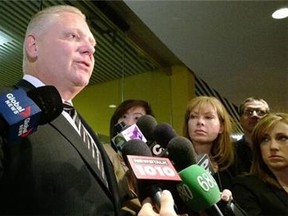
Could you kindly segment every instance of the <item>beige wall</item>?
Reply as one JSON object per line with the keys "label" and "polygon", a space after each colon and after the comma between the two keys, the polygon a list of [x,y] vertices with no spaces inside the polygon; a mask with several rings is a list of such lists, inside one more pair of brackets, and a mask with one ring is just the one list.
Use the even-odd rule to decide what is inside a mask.
{"label": "beige wall", "polygon": [[73,100],[76,107],[97,133],[107,135],[109,134],[109,121],[115,109],[108,108],[108,104],[120,104],[122,100],[131,99],[143,99],[150,102],[154,113],[158,123],[165,122],[170,123],[180,136],[182,132],[182,123],[187,101],[191,98],[195,96],[194,81],[194,75],[185,67],[179,66],[175,66],[169,69],[170,73],[158,71],[149,72],[134,76],[127,77],[124,79],[112,81],[87,87]]}

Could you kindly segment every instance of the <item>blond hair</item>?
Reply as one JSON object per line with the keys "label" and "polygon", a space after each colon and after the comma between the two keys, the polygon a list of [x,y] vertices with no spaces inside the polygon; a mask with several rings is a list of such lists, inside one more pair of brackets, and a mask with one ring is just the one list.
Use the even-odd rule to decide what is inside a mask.
{"label": "blond hair", "polygon": [[229,167],[234,161],[234,151],[232,142],[231,137],[232,129],[232,125],[231,118],[227,111],[223,105],[218,99],[214,97],[204,96],[199,96],[194,98],[188,102],[184,118],[183,133],[184,136],[191,140],[189,136],[188,122],[190,118],[190,113],[197,107],[200,109],[208,104],[215,108],[216,111],[221,124],[223,128],[223,132],[214,140],[212,145],[211,152],[212,160],[218,164],[220,171],[225,169]]}
{"label": "blond hair", "polygon": [[254,128],[252,132],[252,137],[251,137],[253,144],[253,158],[252,162],[251,171],[252,174],[257,176],[265,182],[266,182],[279,188],[281,188],[281,187],[273,173],[271,171],[265,163],[262,156],[260,146],[262,142],[266,135],[267,134],[271,132],[276,125],[280,122],[282,122],[288,125],[288,114],[286,113],[271,113],[269,114],[268,114],[259,121]]}
{"label": "blond hair", "polygon": [[[25,39],[28,35],[32,34],[38,36],[44,33],[53,22],[54,20],[51,18],[55,17],[60,14],[65,12],[77,14],[82,17],[85,21],[86,20],[86,16],[77,8],[69,5],[55,5],[57,6],[52,6],[44,9],[40,11],[33,16],[32,17],[27,27],[25,35]],[[25,72],[26,65],[28,57],[25,48],[25,46],[23,46],[23,71]]]}

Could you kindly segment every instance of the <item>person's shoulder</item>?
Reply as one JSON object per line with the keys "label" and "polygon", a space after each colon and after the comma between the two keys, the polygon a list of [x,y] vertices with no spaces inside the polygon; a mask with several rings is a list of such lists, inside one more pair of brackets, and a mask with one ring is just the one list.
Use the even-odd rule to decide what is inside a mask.
{"label": "person's shoulder", "polygon": [[266,184],[258,177],[254,175],[250,174],[245,174],[247,175],[242,175],[238,176],[233,179],[233,186],[237,185],[241,185],[248,188],[255,188],[253,187],[262,188],[266,188]]}
{"label": "person's shoulder", "polygon": [[106,143],[104,144],[103,145],[104,148],[108,154],[114,154],[112,155],[117,154],[113,148],[112,148],[110,144],[107,143],[106,145]]}
{"label": "person's shoulder", "polygon": [[110,144],[103,144],[103,146],[108,156],[112,162],[113,163],[117,162],[119,160],[119,156],[111,146]]}
{"label": "person's shoulder", "polygon": [[252,174],[246,174],[244,175],[240,175],[236,177],[235,176],[234,182],[256,182],[261,180],[256,176]]}

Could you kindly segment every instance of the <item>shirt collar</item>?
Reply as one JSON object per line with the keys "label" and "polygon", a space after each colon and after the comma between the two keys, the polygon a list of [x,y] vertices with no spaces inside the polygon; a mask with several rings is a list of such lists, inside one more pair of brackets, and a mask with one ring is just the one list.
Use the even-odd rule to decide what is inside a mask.
{"label": "shirt collar", "polygon": [[23,79],[27,81],[37,88],[42,86],[46,86],[45,85],[42,81],[35,77],[31,75],[25,74],[23,77]]}

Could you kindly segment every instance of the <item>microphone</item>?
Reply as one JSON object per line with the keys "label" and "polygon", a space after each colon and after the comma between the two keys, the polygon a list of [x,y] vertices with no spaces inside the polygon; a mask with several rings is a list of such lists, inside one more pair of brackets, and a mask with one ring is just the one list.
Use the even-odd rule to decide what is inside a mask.
{"label": "microphone", "polygon": [[145,137],[141,131],[136,124],[134,124],[132,125],[127,127],[125,126],[122,128],[124,129],[111,139],[111,143],[112,147],[118,151],[122,152],[123,147],[126,143],[127,141],[132,140],[140,140],[144,142],[146,142],[147,141]]}
{"label": "microphone", "polygon": [[167,147],[169,154],[169,158],[175,163],[174,165],[179,172],[182,181],[177,187],[179,195],[188,208],[192,210],[197,212],[205,210],[213,207],[212,215],[222,216],[223,214],[219,208],[216,203],[221,200],[219,188],[215,180],[211,174],[201,166],[197,165],[196,153],[190,140],[184,137],[178,136],[170,140]]}
{"label": "microphone", "polygon": [[149,147],[151,143],[154,142],[153,132],[157,124],[157,122],[155,118],[153,116],[149,115],[143,115],[137,120],[136,124],[139,128],[147,140],[147,144]]}
{"label": "microphone", "polygon": [[199,165],[194,164],[190,166],[179,172],[180,178],[181,176],[182,181],[177,187],[180,196],[186,205],[192,210],[198,212],[209,209],[209,208],[213,207],[212,215],[223,216],[223,214],[217,205],[217,203],[221,200],[219,187],[218,187],[217,183],[213,177],[209,172]]}
{"label": "microphone", "polygon": [[196,155],[197,166],[198,165],[202,167],[206,170],[212,175],[216,174],[215,173],[215,169],[214,171],[212,164],[208,155],[209,154],[198,154],[200,155]]}
{"label": "microphone", "polygon": [[155,128],[153,132],[153,136],[155,140],[162,148],[166,149],[169,141],[173,138],[177,136],[176,131],[172,128],[170,124],[166,123],[159,123]]}
{"label": "microphone", "polygon": [[138,119],[137,123],[136,123],[144,135],[147,140],[147,144],[151,150],[152,154],[155,156],[160,156],[160,157],[164,155],[166,151],[163,150],[166,150],[162,148],[161,145],[156,142],[154,138],[154,134],[155,129],[157,126],[157,122],[156,120],[153,116],[149,115],[144,115]]}
{"label": "microphone", "polygon": [[152,153],[147,145],[143,142],[139,140],[130,140],[123,146],[122,153],[124,161],[130,168],[136,180],[137,190],[137,194],[141,204],[145,198],[150,197],[158,210],[160,207],[160,196],[162,189],[165,189],[171,185],[180,182],[181,180],[177,172],[172,165],[171,161],[167,158],[157,157],[153,157]]}
{"label": "microphone", "polygon": [[177,136],[170,140],[167,146],[167,149],[169,153],[169,158],[174,162],[174,166],[178,172],[193,164],[197,163],[195,157],[196,153],[190,140],[184,137],[180,136]]}
{"label": "microphone", "polygon": [[176,136],[177,136],[176,131],[172,128],[170,124],[166,123],[159,123],[155,128],[153,132],[153,136],[157,144],[158,145],[154,147],[152,151],[159,152],[158,155],[158,156],[167,157],[168,154],[167,147],[169,141]]}
{"label": "microphone", "polygon": [[[208,155],[207,154],[203,154],[197,155],[190,140],[185,137],[177,136],[176,136],[172,139],[171,139],[167,148],[168,152],[168,154],[173,154],[169,157],[173,162],[175,159],[175,163],[174,167],[179,171],[193,164],[196,164],[203,167],[206,170],[212,175],[215,173]],[[178,144],[181,143],[180,145]]]}
{"label": "microphone", "polygon": [[27,92],[21,88],[17,88],[5,93],[0,96],[0,126],[1,134],[7,139],[9,143],[15,143],[26,137],[32,133],[37,131],[38,125],[42,125],[46,124],[50,122],[60,115],[63,109],[62,100],[60,94],[54,86],[43,86],[38,88],[34,88]]}

